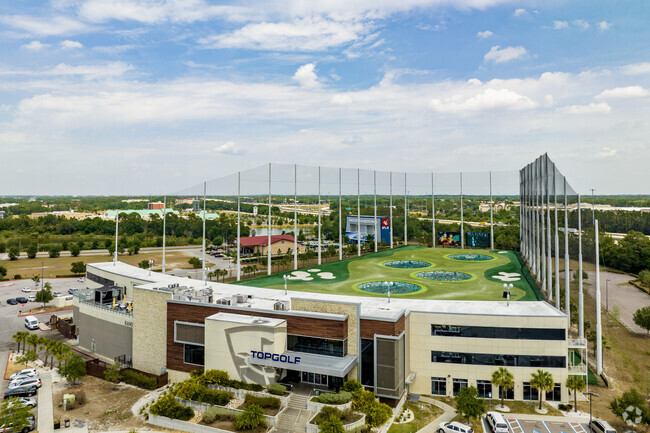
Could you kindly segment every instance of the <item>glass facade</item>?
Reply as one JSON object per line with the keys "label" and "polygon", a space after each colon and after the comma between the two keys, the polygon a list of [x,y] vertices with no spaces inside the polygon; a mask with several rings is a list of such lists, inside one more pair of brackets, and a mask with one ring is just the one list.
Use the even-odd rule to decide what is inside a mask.
{"label": "glass facade", "polygon": [[446,388],[447,382],[446,378],[442,377],[432,377],[431,380],[431,394],[434,395],[441,395],[445,396],[446,394]]}
{"label": "glass facade", "polygon": [[469,326],[445,325],[431,324],[431,336],[446,336],[476,338],[512,339],[525,340],[566,340],[566,333],[565,329],[544,328],[518,328],[496,327]]}
{"label": "glass facade", "polygon": [[453,392],[454,396],[457,396],[461,389],[467,387],[468,387],[468,380],[466,379],[462,379],[454,378],[453,381]]}
{"label": "glass facade", "polygon": [[539,400],[539,393],[537,389],[531,386],[532,385],[528,382],[523,382],[523,400],[532,400],[536,401]]}
{"label": "glass facade", "polygon": [[487,380],[477,380],[478,397],[483,398],[490,398],[490,394],[492,391],[492,385],[491,381]]}
{"label": "glass facade", "polygon": [[[511,388],[507,390],[501,389],[498,392],[503,394],[503,398],[506,400],[514,400],[514,390],[515,389]],[[501,398],[501,394],[499,394],[498,397]]]}
{"label": "glass facade", "polygon": [[109,279],[98,276],[89,272],[87,272],[86,277],[89,280],[95,282],[104,286],[114,286],[114,281]]}
{"label": "glass facade", "polygon": [[561,384],[559,383],[555,383],[554,386],[553,390],[551,391],[546,392],[546,396],[545,396],[547,401],[561,401]]}
{"label": "glass facade", "polygon": [[555,368],[566,368],[566,357],[562,356],[554,356],[512,355],[487,354],[456,352],[450,352],[432,351],[431,356],[432,362],[477,365],[504,366],[534,367]]}
{"label": "glass facade", "polygon": [[287,349],[290,351],[300,352],[339,357],[343,357],[347,355],[347,340],[333,340],[311,337],[293,335],[289,334],[287,337]]}
{"label": "glass facade", "polygon": [[374,387],[374,340],[370,339],[361,339],[361,383],[366,386]]}
{"label": "glass facade", "polygon": [[204,366],[204,346],[195,345],[189,344],[184,344],[184,363],[189,364]]}

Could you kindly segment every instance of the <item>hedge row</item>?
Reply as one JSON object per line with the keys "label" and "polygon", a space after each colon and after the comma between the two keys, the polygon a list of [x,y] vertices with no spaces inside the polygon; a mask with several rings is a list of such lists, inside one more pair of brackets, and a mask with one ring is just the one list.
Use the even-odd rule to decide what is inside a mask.
{"label": "hedge row", "polygon": [[350,402],[352,398],[352,393],[344,391],[340,391],[339,393],[322,393],[317,399],[320,403],[336,405],[343,404]]}
{"label": "hedge row", "polygon": [[169,394],[162,397],[150,407],[149,412],[153,415],[160,416],[187,421],[194,417],[194,410],[190,407],[185,407],[178,403],[172,394]]}
{"label": "hedge row", "polygon": [[208,370],[203,373],[199,372],[194,374],[194,377],[202,383],[207,384],[212,384],[220,386],[253,391],[264,391],[264,386],[254,383],[247,383],[242,381],[230,379],[227,372],[220,370]]}
{"label": "hedge row", "polygon": [[281,405],[281,400],[275,397],[262,397],[249,394],[245,394],[245,402],[247,405],[254,404],[266,409],[280,409]]}
{"label": "hedge row", "polygon": [[156,378],[152,377],[130,370],[123,370],[120,374],[123,382],[145,389],[150,390],[154,390],[158,388],[158,383]]}

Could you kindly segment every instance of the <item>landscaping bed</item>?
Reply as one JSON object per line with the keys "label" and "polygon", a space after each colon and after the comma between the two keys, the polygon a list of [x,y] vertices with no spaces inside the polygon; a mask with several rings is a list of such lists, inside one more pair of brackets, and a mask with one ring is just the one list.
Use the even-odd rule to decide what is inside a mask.
{"label": "landscaping bed", "polygon": [[[414,433],[430,423],[443,413],[443,410],[432,404],[423,402],[413,403],[408,401],[403,404],[402,412],[409,410],[413,412],[414,418],[412,421],[401,424],[393,423],[389,429],[389,433]],[[397,415],[396,422],[399,418],[400,414]]]}

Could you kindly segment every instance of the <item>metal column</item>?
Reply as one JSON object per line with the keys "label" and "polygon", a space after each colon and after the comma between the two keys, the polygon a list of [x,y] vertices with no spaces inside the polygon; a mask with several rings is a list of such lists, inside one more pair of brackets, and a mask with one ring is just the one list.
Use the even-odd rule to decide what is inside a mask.
{"label": "metal column", "polygon": [[432,222],[432,248],[436,248],[436,240],[435,217],[435,205],[434,182],[434,174],[432,171],[431,176],[431,188],[432,192],[431,199],[432,204],[431,208]]}
{"label": "metal column", "polygon": [[321,227],[321,168],[319,165],[318,170],[318,208],[317,206],[318,212],[318,243],[317,247],[318,251],[317,250],[318,256],[318,265],[322,265],[322,250]]}
{"label": "metal column", "polygon": [[595,279],[596,316],[596,354],[597,374],[601,376],[603,369],[602,333],[601,302],[600,276],[599,255],[599,228],[598,220],[594,220],[595,242],[595,262],[596,266]]}
{"label": "metal column", "polygon": [[343,260],[343,240],[342,219],[342,170],[343,169],[339,168],[339,260]]}
{"label": "metal column", "polygon": [[[492,184],[492,174],[490,170],[489,175],[489,179],[490,201],[490,249],[494,251],[494,243],[493,222],[493,207]],[[521,195],[520,197],[520,223],[521,221]],[[522,237],[521,234],[521,223],[520,226],[520,241]],[[521,184],[520,186],[520,192],[521,190]]]}
{"label": "metal column", "polygon": [[[564,266],[565,272],[565,310],[568,316],[570,313],[570,264],[569,247],[568,224],[568,211],[569,213],[568,202],[567,187],[566,178],[564,178],[564,225],[565,231],[564,235],[565,251],[565,262]],[[569,328],[571,323],[569,319]]]}
{"label": "metal column", "polygon": [[164,196],[163,220],[163,241],[162,262],[162,273],[165,273],[166,269],[166,196]]}
{"label": "metal column", "polygon": [[360,170],[358,167],[357,172],[357,193],[358,198],[357,207],[357,248],[358,256],[362,255],[361,254],[361,229],[360,206]]}
{"label": "metal column", "polygon": [[[554,203],[554,218],[555,226],[554,230],[555,252],[554,256],[555,278],[555,285],[556,307],[558,309],[560,309],[561,302],[560,295],[560,274],[559,267],[560,263],[559,254],[559,242],[558,209],[557,194],[556,171],[554,166],[553,175],[553,181]],[[569,311],[566,311],[567,315],[569,315]],[[564,291],[568,290],[566,287]]]}
{"label": "metal column", "polygon": [[407,225],[408,215],[408,203],[407,182],[407,174],[405,171],[404,176],[404,183],[405,181],[404,188],[404,246],[408,245]]}
{"label": "metal column", "polygon": [[236,242],[237,254],[236,258],[237,262],[236,277],[237,281],[241,281],[241,248],[240,244],[241,234],[241,172],[238,172],[237,181],[237,237]]}
{"label": "metal column", "polygon": [[271,275],[272,265],[271,242],[272,238],[271,237],[271,219],[272,215],[271,208],[271,190],[272,192],[271,184],[272,180],[271,173],[272,168],[271,167],[271,163],[269,163],[268,184],[268,234],[267,257],[267,275]]}
{"label": "metal column", "polygon": [[464,224],[463,203],[463,176],[461,171],[460,173],[460,217],[461,215],[460,225],[461,245],[461,249],[465,249],[464,236]]}
{"label": "metal column", "polygon": [[298,270],[298,252],[297,239],[298,235],[297,222],[297,164],[294,164],[294,247],[293,256],[294,266],[294,270]]}
{"label": "metal column", "polygon": [[377,196],[376,175],[376,171],[377,170],[373,171],[374,194],[374,248],[374,252],[378,252],[378,236],[380,232],[380,228],[377,222]]}
{"label": "metal column", "polygon": [[389,172],[389,212],[390,234],[390,247],[392,250],[394,246],[393,233],[393,214],[392,209],[393,211],[392,200],[392,172],[393,171]]}
{"label": "metal column", "polygon": [[581,197],[578,193],[577,201],[578,219],[578,283],[579,295],[578,299],[579,327],[579,338],[584,338],[584,305],[583,282],[583,274],[582,251],[582,233],[581,210]]}
{"label": "metal column", "polygon": [[206,226],[206,200],[207,182],[204,182],[203,208],[202,223],[202,227],[203,231],[202,236],[202,279],[205,284],[207,280],[206,269]]}

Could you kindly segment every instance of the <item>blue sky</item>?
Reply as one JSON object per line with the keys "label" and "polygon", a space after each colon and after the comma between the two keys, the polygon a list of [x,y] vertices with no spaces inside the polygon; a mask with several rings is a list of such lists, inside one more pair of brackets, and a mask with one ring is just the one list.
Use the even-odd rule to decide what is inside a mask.
{"label": "blue sky", "polygon": [[276,162],[420,172],[445,171],[517,170],[546,151],[580,193],[649,193],[650,128],[650,6],[644,1],[371,0],[214,2],[206,0],[17,0],[0,2],[0,176],[3,194],[161,194],[271,161]]}

